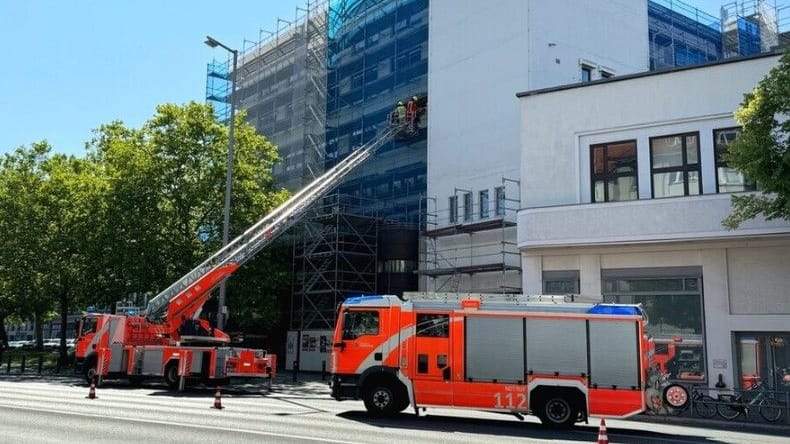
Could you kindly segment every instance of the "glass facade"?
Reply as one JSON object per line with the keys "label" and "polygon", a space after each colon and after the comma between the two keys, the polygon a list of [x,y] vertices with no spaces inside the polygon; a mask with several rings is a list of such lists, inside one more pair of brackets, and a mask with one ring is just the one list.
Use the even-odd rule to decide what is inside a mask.
{"label": "glass facade", "polygon": [[641,277],[638,270],[633,270],[620,274],[616,271],[605,272],[603,283],[604,302],[634,304],[641,304],[649,319],[647,331],[656,343],[656,359],[662,370],[669,373],[670,379],[691,382],[701,382],[706,380],[706,363],[704,355],[704,329],[702,283],[701,275],[697,272],[667,270],[647,270]]}
{"label": "glass facade", "polygon": [[747,389],[752,387],[758,380],[765,383],[769,389],[779,391],[790,392],[790,332],[783,332],[748,332],[736,333],[735,340],[736,357],[738,363],[737,372],[739,388]]}
{"label": "glass facade", "polygon": [[650,48],[650,69],[654,70],[714,61],[722,58],[722,37],[720,19],[706,13],[692,6],[677,0],[649,0],[648,5],[648,28]]}
{"label": "glass facade", "polygon": [[[335,0],[330,2],[328,31],[329,35],[327,63],[327,138],[325,167],[329,168],[344,158],[356,148],[373,139],[388,123],[388,117],[398,101],[406,101],[414,95],[425,96],[427,89],[428,47],[428,0]],[[427,157],[426,142],[427,131],[423,127],[415,137],[392,141],[381,147],[375,157],[362,168],[352,173],[339,188],[340,193],[375,200],[377,214],[383,218],[416,226],[419,222],[420,202],[426,190]]]}

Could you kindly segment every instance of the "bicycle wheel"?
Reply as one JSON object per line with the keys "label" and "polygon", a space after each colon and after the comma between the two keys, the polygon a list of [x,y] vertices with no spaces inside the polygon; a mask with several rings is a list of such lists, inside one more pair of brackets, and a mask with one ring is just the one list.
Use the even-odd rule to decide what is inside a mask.
{"label": "bicycle wheel", "polygon": [[[736,404],[736,401],[724,401],[725,403],[718,404],[716,407],[717,413],[723,418],[728,420],[732,420],[738,417],[741,413],[742,408]],[[724,400],[719,400],[721,402]]]}
{"label": "bicycle wheel", "polygon": [[775,399],[771,398],[763,398],[759,404],[759,412],[763,419],[769,422],[775,422],[779,420],[782,416],[783,410],[779,403]]}
{"label": "bicycle wheel", "polygon": [[711,397],[707,395],[703,395],[694,400],[694,410],[697,415],[703,418],[711,418],[716,415],[717,411],[716,401]]}

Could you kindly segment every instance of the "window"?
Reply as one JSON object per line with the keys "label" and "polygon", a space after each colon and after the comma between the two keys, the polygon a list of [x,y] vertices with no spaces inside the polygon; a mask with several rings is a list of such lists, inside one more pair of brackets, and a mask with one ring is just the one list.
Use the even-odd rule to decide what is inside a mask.
{"label": "window", "polygon": [[497,187],[494,189],[495,193],[495,216],[505,216],[505,187]]}
{"label": "window", "polygon": [[579,294],[579,270],[569,270],[565,271],[543,271],[543,293],[549,295]]}
{"label": "window", "polygon": [[632,140],[591,146],[591,162],[592,202],[628,201],[638,199],[637,164],[636,141]]}
{"label": "window", "polygon": [[652,175],[652,194],[654,198],[659,198],[681,196],[698,195],[702,193],[700,177],[699,146],[699,133],[684,134],[658,137],[650,139]]}
{"label": "window", "polygon": [[458,215],[458,201],[457,196],[454,195],[449,197],[448,205],[449,209],[449,223],[457,223]]}
{"label": "window", "polygon": [[479,192],[479,215],[481,219],[488,218],[489,216],[489,197],[488,190],[483,190]]}
{"label": "window", "polygon": [[[645,330],[656,342],[657,354],[662,356],[656,360],[662,370],[670,373],[670,379],[691,382],[697,382],[706,380],[706,371],[704,355],[704,330],[703,301],[701,285],[701,270],[691,270],[677,271],[669,269],[643,270],[628,269],[624,270],[603,270],[603,286],[604,302],[612,303],[641,304],[649,320]],[[670,349],[674,350],[674,356],[662,352]]]}
{"label": "window", "polygon": [[592,68],[588,66],[584,65],[582,65],[581,70],[581,82],[583,83],[590,82],[591,80]]}
{"label": "window", "polygon": [[367,335],[379,335],[379,313],[375,311],[345,311],[343,318],[343,339],[355,339],[360,336]]}
{"label": "window", "polygon": [[600,72],[601,78],[605,79],[613,77],[615,75],[612,73],[607,71],[601,70]]}
{"label": "window", "polygon": [[472,219],[473,204],[472,201],[472,192],[468,192],[463,194],[463,204],[464,202],[463,218],[464,222],[470,222]]}
{"label": "window", "polygon": [[729,146],[741,132],[741,127],[718,129],[713,131],[714,145],[716,160],[717,193],[725,193],[749,191],[756,191],[756,186],[754,181],[747,177],[741,172],[734,168],[729,167],[724,157]]}
{"label": "window", "polygon": [[449,315],[445,314],[434,314],[418,313],[416,319],[416,337],[440,337],[445,338],[449,337]]}

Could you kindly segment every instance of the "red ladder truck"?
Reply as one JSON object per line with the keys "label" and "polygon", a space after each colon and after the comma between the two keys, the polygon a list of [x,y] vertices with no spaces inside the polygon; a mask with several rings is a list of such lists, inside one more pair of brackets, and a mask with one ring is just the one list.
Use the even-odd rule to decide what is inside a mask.
{"label": "red ladder truck", "polygon": [[88,313],[78,322],[75,352],[77,362],[86,379],[120,377],[136,382],[146,378],[163,377],[171,389],[182,388],[187,377],[206,381],[225,381],[231,378],[263,378],[271,381],[276,371],[276,356],[260,350],[230,346],[229,336],[199,317],[201,309],[215,288],[258,252],[299,220],[313,203],[340,182],[347,174],[370,158],[378,148],[402,130],[402,126],[390,126],[316,179],[231,242],[148,302],[146,309],[140,312],[127,306],[117,306],[115,314]]}
{"label": "red ladder truck", "polygon": [[552,296],[548,302],[536,302],[524,295],[482,295],[439,293],[406,293],[403,299],[393,296],[366,296],[347,298],[339,308],[330,363],[332,396],[337,400],[362,399],[368,411],[376,415],[395,414],[412,405],[416,413],[427,407],[452,407],[510,413],[522,419],[524,414],[535,414],[544,424],[553,427],[568,427],[591,416],[624,418],[644,411],[646,407],[646,383],[652,344],[645,331],[646,318],[639,305],[560,303]]}

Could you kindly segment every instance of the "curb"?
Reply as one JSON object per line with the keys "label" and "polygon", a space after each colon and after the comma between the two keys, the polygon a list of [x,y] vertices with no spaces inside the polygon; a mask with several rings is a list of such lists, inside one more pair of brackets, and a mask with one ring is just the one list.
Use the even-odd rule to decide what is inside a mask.
{"label": "curb", "polygon": [[642,414],[628,419],[629,421],[649,423],[655,423],[712,429],[767,434],[785,436],[790,435],[790,425],[783,423],[756,423],[741,421],[732,421],[696,418],[677,416],[653,415],[646,415]]}

